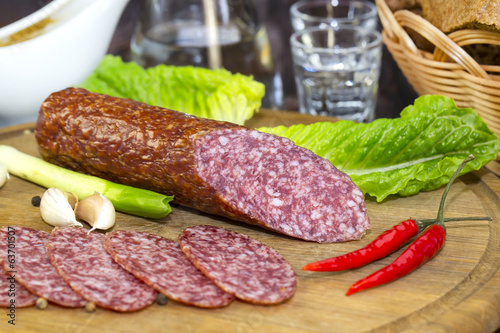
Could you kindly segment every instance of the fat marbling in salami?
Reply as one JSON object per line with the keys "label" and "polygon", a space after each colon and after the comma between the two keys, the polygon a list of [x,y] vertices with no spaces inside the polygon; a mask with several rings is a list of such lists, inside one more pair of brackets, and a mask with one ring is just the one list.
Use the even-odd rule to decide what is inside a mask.
{"label": "fat marbling in salami", "polygon": [[147,189],[173,196],[175,202],[202,211],[261,226],[293,237],[316,242],[335,242],[359,239],[370,226],[363,194],[348,175],[338,170],[328,161],[286,139],[230,123],[200,118],[174,111],[130,100],[92,93],[80,88],[69,88],[50,95],[41,106],[36,126],[36,136],[42,157],[49,162],[116,182]]}
{"label": "fat marbling in salami", "polygon": [[124,231],[113,231],[106,235],[105,248],[117,263],[153,288],[174,300],[190,305],[207,308],[213,308],[226,306],[232,302],[234,297],[220,289],[191,263],[181,250],[177,242],[158,235],[136,231]]}
{"label": "fat marbling in salami", "polygon": [[227,292],[244,301],[257,304],[277,304],[290,298],[295,293],[297,280],[296,275],[289,263],[275,250],[256,240],[245,235],[219,227],[203,225],[186,228],[179,236],[179,241],[182,250],[193,263],[199,269],[216,284]]}
{"label": "fat marbling in salami", "polygon": [[[88,302],[73,290],[58,273],[51,263],[46,250],[46,246],[49,236],[48,232],[25,227],[5,227],[0,230],[1,238],[6,240],[10,235],[15,242],[15,262],[16,282],[25,286],[30,292],[51,302],[66,307],[83,307]],[[4,259],[3,266],[7,272],[10,268],[10,263]],[[2,253],[2,257],[5,258],[5,253]]]}
{"label": "fat marbling in salami", "polygon": [[47,247],[47,251],[53,264],[60,274],[71,287],[83,297],[101,307],[122,312],[129,312],[142,309],[153,303],[156,298],[156,291],[118,265],[106,251],[104,247],[105,236],[97,232],[93,232],[80,228],[66,227],[68,228],[55,228],[50,235]]}

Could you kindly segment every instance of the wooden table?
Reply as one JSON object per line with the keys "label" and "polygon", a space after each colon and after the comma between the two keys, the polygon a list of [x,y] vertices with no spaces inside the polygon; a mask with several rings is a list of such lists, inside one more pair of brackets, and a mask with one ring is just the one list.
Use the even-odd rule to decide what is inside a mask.
{"label": "wooden table", "polygon": [[[115,230],[132,229],[146,231],[174,239],[185,227],[200,224],[218,225],[249,235],[275,248],[290,262],[298,277],[298,290],[288,302],[275,306],[257,306],[237,301],[225,308],[213,310],[198,309],[170,301],[165,307],[155,304],[142,311],[126,314],[100,309],[90,314],[81,309],[67,309],[51,304],[44,310],[34,308],[16,309],[16,327],[7,324],[6,308],[1,311],[0,331],[33,332],[291,332],[494,332],[500,325],[500,179],[485,169],[461,177],[452,187],[445,208],[445,217],[491,216],[492,222],[458,222],[448,225],[446,244],[439,254],[424,266],[406,277],[387,285],[346,297],[345,292],[352,283],[389,263],[402,251],[360,269],[334,273],[305,272],[300,269],[304,264],[354,250],[368,243],[384,230],[407,218],[432,218],[436,216],[442,189],[405,198],[391,197],[380,203],[370,199],[365,200],[373,227],[362,240],[335,244],[317,244],[294,239],[257,228],[176,206],[170,215],[160,220],[145,219],[118,213]],[[31,206],[31,198],[44,192],[44,188],[13,177],[0,191],[0,225],[28,226],[51,232],[51,227],[42,221],[38,208]],[[7,144],[34,155],[38,155],[31,124],[0,129],[0,144]],[[250,126],[307,123],[320,119],[293,113],[273,111],[264,111],[249,122]]]}

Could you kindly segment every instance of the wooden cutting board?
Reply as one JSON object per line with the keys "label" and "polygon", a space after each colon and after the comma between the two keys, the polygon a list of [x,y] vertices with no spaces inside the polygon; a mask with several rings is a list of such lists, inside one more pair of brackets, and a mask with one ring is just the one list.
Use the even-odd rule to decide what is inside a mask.
{"label": "wooden cutting board", "polygon": [[[1,311],[0,331],[25,332],[303,332],[492,332],[500,326],[500,181],[485,169],[462,177],[454,184],[448,196],[445,213],[446,217],[491,216],[492,222],[457,222],[448,224],[446,244],[437,257],[410,275],[387,285],[346,297],[345,292],[352,283],[391,262],[401,251],[365,267],[350,271],[331,273],[304,272],[300,269],[304,264],[354,250],[368,243],[384,230],[408,218],[436,218],[442,189],[405,198],[391,197],[380,204],[368,197],[366,201],[372,226],[362,240],[336,244],[317,244],[294,239],[251,226],[177,206],[173,206],[172,214],[160,220],[146,219],[118,213],[115,230],[132,229],[155,233],[174,240],[185,227],[201,224],[217,225],[249,235],[276,249],[290,262],[298,277],[298,287],[295,295],[286,303],[274,306],[259,306],[236,301],[226,308],[209,310],[186,306],[171,300],[165,307],[156,304],[136,313],[118,313],[98,308],[94,313],[88,313],[83,309],[67,309],[51,304],[44,310],[34,308],[16,309],[15,327],[9,324],[6,308]],[[13,177],[0,191],[0,225],[28,226],[50,232],[52,228],[42,221],[38,208],[31,206],[31,198],[44,193],[44,188]],[[0,144],[11,145],[24,152],[38,156],[32,123],[0,129]],[[307,123],[331,118],[316,118],[288,112],[263,111],[249,122],[249,126],[275,126],[280,124]]]}

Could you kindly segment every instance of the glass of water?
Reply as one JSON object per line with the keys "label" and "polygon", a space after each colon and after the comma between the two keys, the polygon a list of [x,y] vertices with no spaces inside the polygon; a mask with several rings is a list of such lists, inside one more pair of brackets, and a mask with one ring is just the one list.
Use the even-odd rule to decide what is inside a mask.
{"label": "glass of water", "polygon": [[360,122],[371,122],[374,118],[381,63],[381,37],[379,31],[351,26],[340,26],[336,28],[308,28],[294,33],[290,38],[300,111],[306,114],[332,116],[341,119],[347,119]]}
{"label": "glass of water", "polygon": [[264,25],[260,23],[252,0],[144,0],[142,12],[131,39],[131,58],[145,68],[160,64],[203,67],[213,69],[224,68],[233,73],[252,75],[254,79],[263,83],[266,87],[266,94],[262,102],[262,107],[279,109],[283,109],[283,99],[282,82],[280,74],[275,68],[267,33]]}
{"label": "glass of water", "polygon": [[378,28],[378,16],[377,9],[374,3],[364,0],[302,0],[293,4],[290,8],[290,12],[291,20],[294,31],[298,31],[310,27],[328,28],[343,25],[361,26],[369,30]]}

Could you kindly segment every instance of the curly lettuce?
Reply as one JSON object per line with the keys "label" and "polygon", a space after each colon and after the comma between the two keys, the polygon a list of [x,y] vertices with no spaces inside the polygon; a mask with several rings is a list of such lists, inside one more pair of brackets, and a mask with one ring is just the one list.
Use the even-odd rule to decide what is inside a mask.
{"label": "curly lettuce", "polygon": [[132,99],[152,105],[159,106],[206,118],[242,124],[253,116],[260,108],[262,99],[265,93],[265,86],[251,77],[240,74],[235,74],[223,69],[214,70],[187,66],[174,66],[160,65],[146,69],[133,62],[123,62],[119,56],[106,55],[92,74],[82,83],[77,85],[90,91],[118,97]]}
{"label": "curly lettuce", "polygon": [[291,139],[298,145],[304,147],[329,160],[339,169],[348,174],[364,193],[374,197],[380,202],[390,195],[410,196],[422,191],[428,191],[436,189],[447,183],[458,166],[468,155],[473,154],[476,159],[466,165],[461,174],[479,169],[490,161],[495,159],[499,151],[498,137],[492,132],[478,114],[472,108],[458,108],[452,99],[436,95],[428,95],[417,98],[413,105],[406,107],[397,119],[379,119],[367,124],[353,122],[344,120],[333,123],[327,122],[320,122],[309,125],[296,125],[289,127],[284,126],[259,128],[258,130]]}

